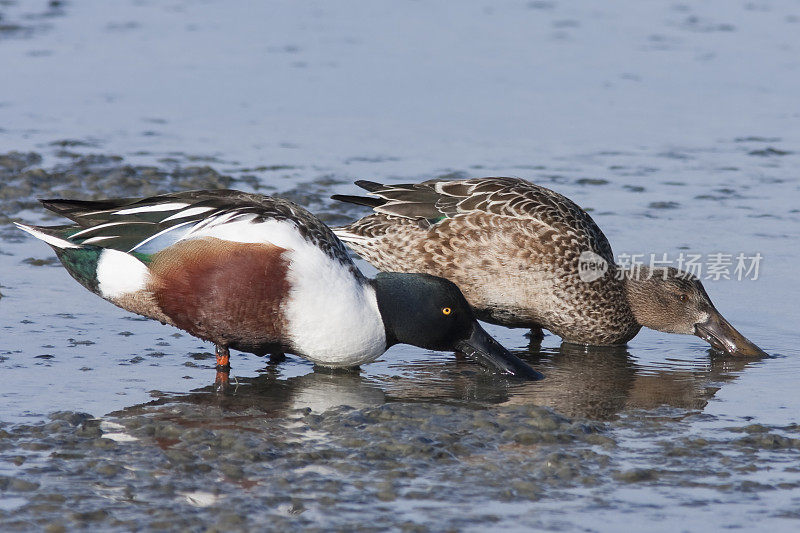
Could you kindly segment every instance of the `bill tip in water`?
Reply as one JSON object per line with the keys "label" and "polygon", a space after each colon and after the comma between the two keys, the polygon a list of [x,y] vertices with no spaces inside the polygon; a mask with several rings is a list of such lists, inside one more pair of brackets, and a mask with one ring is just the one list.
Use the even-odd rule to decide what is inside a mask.
{"label": "bill tip in water", "polygon": [[527,380],[536,380],[543,379],[543,375],[532,368],[524,361],[511,353],[492,337],[476,322],[473,327],[470,336],[457,344],[456,349],[471,359],[488,368],[504,376]]}

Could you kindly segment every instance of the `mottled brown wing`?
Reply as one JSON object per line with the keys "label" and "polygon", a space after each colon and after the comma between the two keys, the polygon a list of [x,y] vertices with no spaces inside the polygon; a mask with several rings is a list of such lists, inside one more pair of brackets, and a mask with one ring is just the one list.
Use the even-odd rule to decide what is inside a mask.
{"label": "mottled brown wing", "polygon": [[370,193],[384,200],[383,204],[373,207],[376,215],[366,217],[346,227],[347,241],[356,236],[367,238],[383,235],[393,227],[406,225],[410,222],[424,228],[437,223],[444,219],[479,212],[519,220],[527,220],[540,227],[535,233],[545,230],[577,238],[582,245],[612,263],[613,255],[609,242],[588,213],[566,197],[548,189],[517,178],[501,177],[490,177],[456,181],[432,180],[417,184],[383,185],[367,182]]}

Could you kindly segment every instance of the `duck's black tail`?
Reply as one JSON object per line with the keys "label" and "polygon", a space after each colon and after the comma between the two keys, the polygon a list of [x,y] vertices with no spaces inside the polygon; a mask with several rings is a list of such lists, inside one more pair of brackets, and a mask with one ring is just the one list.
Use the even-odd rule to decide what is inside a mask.
{"label": "duck's black tail", "polygon": [[337,195],[331,195],[331,199],[353,204],[366,206],[372,208],[379,207],[386,203],[386,200],[380,198],[364,197],[352,195]]}
{"label": "duck's black tail", "polygon": [[381,189],[385,187],[383,184],[366,180],[358,180],[353,183],[358,186],[370,192],[374,192]]}
{"label": "duck's black tail", "polygon": [[[372,208],[383,206],[387,201],[386,199],[351,195],[339,195],[338,194],[330,197],[335,200],[353,204],[366,206]],[[365,180],[359,180],[354,182],[356,185],[369,192],[374,192],[384,188],[384,185],[379,183]]]}

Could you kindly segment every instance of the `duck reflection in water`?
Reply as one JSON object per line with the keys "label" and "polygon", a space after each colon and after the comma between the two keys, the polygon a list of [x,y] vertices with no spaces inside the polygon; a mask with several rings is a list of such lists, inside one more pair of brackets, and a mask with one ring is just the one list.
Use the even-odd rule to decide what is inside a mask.
{"label": "duck reflection in water", "polygon": [[419,366],[430,366],[434,363],[421,361],[414,368],[415,375],[421,379],[385,384],[387,395],[394,399],[425,400],[449,399],[482,404],[520,405],[531,404],[548,407],[565,416],[601,420],[616,419],[621,412],[656,408],[664,406],[693,411],[701,411],[724,383],[735,380],[743,369],[757,361],[721,356],[708,349],[709,359],[687,359],[670,358],[664,363],[650,366],[641,362],[624,347],[590,347],[563,342],[559,347],[540,349],[534,346],[528,351],[514,351],[516,355],[542,371],[546,378],[535,383],[480,386],[480,382],[467,375],[443,377],[443,370],[434,369],[426,374]]}
{"label": "duck reflection in water", "polygon": [[[536,405],[549,408],[568,417],[611,420],[628,411],[655,409],[664,406],[695,412],[703,409],[723,384],[735,380],[740,372],[755,361],[717,356],[712,352],[709,359],[696,360],[668,359],[667,363],[650,366],[642,363],[624,347],[588,347],[564,343],[560,347],[515,351],[516,355],[542,370],[547,377],[541,381],[526,383],[513,383],[464,363],[450,359],[404,361],[391,364],[392,376],[365,376],[358,372],[315,372],[288,378],[281,377],[281,367],[270,364],[258,378],[240,378],[238,386],[226,395],[213,394],[213,387],[205,387],[186,394],[166,395],[145,405],[151,407],[180,403],[219,408],[231,414],[248,412],[253,416],[284,417],[299,409],[308,409],[316,414],[340,406],[363,408],[391,402],[415,402],[448,403],[480,408],[496,405]],[[146,406],[135,406],[124,410],[130,414]],[[397,375],[403,375],[404,379],[393,379]],[[220,414],[215,408],[214,419]]]}

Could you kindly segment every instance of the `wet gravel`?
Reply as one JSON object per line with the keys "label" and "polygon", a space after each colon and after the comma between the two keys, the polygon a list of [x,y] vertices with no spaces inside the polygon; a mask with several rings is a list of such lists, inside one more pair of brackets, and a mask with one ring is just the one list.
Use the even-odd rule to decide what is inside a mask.
{"label": "wet gravel", "polygon": [[[99,419],[79,412],[54,412],[45,421],[0,428],[0,518],[6,531],[37,529],[56,531],[99,527],[105,530],[134,530],[147,523],[147,530],[248,531],[268,525],[271,530],[321,529],[374,531],[392,528],[411,531],[487,527],[512,517],[525,527],[537,525],[535,514],[503,515],[497,506],[546,501],[570,501],[579,491],[593,491],[597,506],[611,505],[603,498],[615,486],[709,488],[719,499],[727,494],[757,494],[794,489],[799,487],[800,427],[747,426],[721,429],[715,437],[673,436],[685,411],[634,414],[613,425],[567,418],[534,405],[475,409],[468,406],[395,402],[359,408],[342,405],[317,413],[308,408],[266,409],[256,386],[244,383],[236,393],[222,397],[207,389],[183,396],[167,396]],[[652,447],[626,450],[625,460],[620,460],[619,435],[634,427],[664,434]],[[768,482],[750,477],[768,465],[776,474]]]}
{"label": "wet gravel", "polygon": [[0,155],[0,181],[4,184],[0,188],[0,222],[7,222],[12,215],[26,209],[40,209],[37,198],[67,197],[85,199],[97,199],[111,197],[146,196],[179,190],[210,188],[229,188],[233,182],[232,177],[221,174],[209,166],[177,166],[171,169],[150,166],[126,164],[122,156],[108,155],[80,155],[71,153],[65,162],[56,164],[51,168],[42,168],[42,156],[34,152],[22,153],[13,151]]}
{"label": "wet gravel", "polygon": [[[278,414],[247,405],[247,398],[216,397],[209,392],[204,403],[189,403],[177,398],[137,407],[98,420],[84,413],[56,412],[45,422],[4,428],[0,434],[0,457],[15,473],[0,477],[0,490],[7,502],[19,501],[19,507],[0,510],[0,518],[9,530],[46,527],[52,530],[93,525],[122,530],[134,528],[146,513],[149,529],[250,530],[268,522],[275,530],[311,526],[324,514],[328,526],[345,529],[373,530],[414,525],[402,520],[404,510],[416,507],[436,523],[435,513],[424,511],[458,499],[533,501],[562,488],[594,484],[610,459],[604,451],[614,445],[601,424],[574,422],[545,409],[532,406],[483,410],[455,406],[394,403],[358,409],[342,405],[317,414],[306,409],[289,409]],[[472,524],[493,522],[491,511],[462,519]],[[459,519],[449,516],[442,524],[458,528]],[[372,510],[368,522],[362,514],[365,506]]]}
{"label": "wet gravel", "polygon": [[0,5],[0,43],[3,39],[18,38],[29,38],[40,32],[46,31],[52,27],[54,21],[66,13],[64,0],[50,0],[42,2],[20,2],[13,0],[4,0]]}
{"label": "wet gravel", "polygon": [[[238,168],[231,174],[224,173],[209,165],[191,164],[199,158],[181,154],[177,157],[162,158],[163,166],[129,164],[122,156],[78,153],[70,150],[87,148],[86,141],[65,140],[51,143],[56,149],[56,163],[50,165],[44,164],[44,156],[38,153],[12,151],[0,154],[0,222],[3,236],[12,239],[22,237],[12,226],[4,223],[20,219],[19,214],[30,209],[28,220],[44,216],[47,221],[59,219],[54,215],[45,213],[38,202],[38,198],[53,198],[100,199],[112,197],[139,197],[195,189],[235,188],[267,194],[275,193],[274,188],[260,185],[257,174],[288,170],[283,167],[265,167],[256,169]],[[308,180],[293,180],[280,195],[312,210],[323,220],[330,224],[343,223],[352,219],[358,208],[347,204],[330,201],[331,186],[344,183],[345,179],[324,174]]]}

